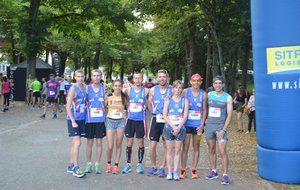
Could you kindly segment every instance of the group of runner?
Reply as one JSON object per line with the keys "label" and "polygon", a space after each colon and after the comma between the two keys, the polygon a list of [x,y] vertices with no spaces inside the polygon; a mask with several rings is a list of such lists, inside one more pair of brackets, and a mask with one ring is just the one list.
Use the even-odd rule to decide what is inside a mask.
{"label": "group of runner", "polygon": [[[102,139],[107,135],[107,157],[106,172],[115,174],[119,173],[119,164],[123,139],[124,135],[127,141],[126,152],[126,163],[121,173],[126,174],[132,171],[132,154],[135,137],[138,147],[138,163],[136,169],[137,173],[144,174],[144,168],[142,164],[145,150],[144,145],[144,140],[147,136],[150,141],[150,157],[152,165],[147,172],[148,176],[158,175],[160,177],[164,177],[168,180],[175,180],[184,179],[187,175],[187,168],[188,152],[191,140],[193,149],[191,169],[191,178],[195,179],[199,178],[197,173],[200,143],[203,132],[208,145],[210,166],[211,170],[205,179],[211,180],[219,177],[216,168],[216,146],[219,150],[223,171],[222,184],[229,185],[228,168],[228,158],[226,150],[228,137],[227,130],[230,125],[232,110],[232,99],[230,95],[223,91],[225,83],[223,76],[216,76],[213,80],[214,91],[207,93],[201,89],[203,77],[198,74],[193,74],[190,79],[190,88],[183,89],[183,83],[179,80],[174,80],[173,85],[169,85],[169,76],[167,70],[158,70],[157,75],[158,85],[149,89],[142,86],[143,75],[137,72],[133,74],[133,86],[122,90],[123,84],[122,80],[114,80],[112,84],[113,93],[108,96],[105,90],[105,84],[101,84],[102,75],[101,71],[97,69],[92,71],[91,82],[87,87],[84,83],[84,72],[80,70],[75,71],[74,77],[77,82],[70,87],[67,99],[66,109],[68,115],[67,119],[69,136],[73,138],[70,153],[70,161],[67,171],[77,177],[82,177],[93,171],[97,174],[101,173],[100,162],[102,151]],[[79,149],[81,144],[81,137],[87,138],[86,157],[87,163],[84,171],[79,167],[78,160]],[[157,143],[162,139],[164,152],[161,164],[157,165]],[[147,107],[152,113],[149,136],[146,121],[146,111]],[[92,151],[94,140],[96,141],[96,160],[93,167],[92,160]],[[116,151],[114,164],[112,164],[112,154],[116,140]],[[167,164],[168,173],[163,170]],[[181,169],[178,173],[180,162],[181,160]]]}

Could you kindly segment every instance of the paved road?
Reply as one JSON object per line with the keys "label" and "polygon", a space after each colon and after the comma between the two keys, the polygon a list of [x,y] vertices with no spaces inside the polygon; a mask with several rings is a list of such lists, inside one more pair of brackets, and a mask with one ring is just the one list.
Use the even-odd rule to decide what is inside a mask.
{"label": "paved road", "polygon": [[[39,189],[43,190],[60,189],[119,189],[125,190],[144,189],[192,189],[251,189],[245,181],[239,181],[237,174],[231,176],[232,182],[230,186],[221,186],[221,180],[208,181],[204,179],[205,175],[208,171],[208,161],[206,144],[202,142],[201,148],[200,165],[200,179],[194,180],[190,178],[177,182],[173,181],[168,181],[163,178],[153,177],[149,177],[145,175],[137,174],[135,170],[129,174],[120,174],[116,175],[103,173],[104,174],[89,174],[84,178],[80,179],[66,173],[66,167],[68,163],[69,156],[70,140],[67,135],[65,115],[65,111],[61,114],[55,120],[48,118],[44,120],[39,119],[42,110],[29,108],[21,105],[18,105],[7,113],[0,113],[0,148],[1,156],[0,163],[1,169],[0,190],[13,189]],[[149,158],[148,140],[146,140],[145,146],[147,151],[146,152],[144,164],[147,172],[151,164]],[[80,154],[80,166],[85,165],[85,139],[83,139]],[[104,140],[104,150],[102,158],[102,169],[105,170],[106,156],[105,155],[106,140]],[[121,170],[125,163],[125,154],[123,149],[120,166]],[[133,157],[133,166],[136,166],[137,150],[134,148]],[[161,145],[159,149],[161,152]],[[123,145],[126,146],[124,141]]]}

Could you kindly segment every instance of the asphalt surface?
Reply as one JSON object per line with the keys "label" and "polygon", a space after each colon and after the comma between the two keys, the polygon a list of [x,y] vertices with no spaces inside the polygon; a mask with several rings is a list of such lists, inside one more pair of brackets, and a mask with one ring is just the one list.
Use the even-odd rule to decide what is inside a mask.
{"label": "asphalt surface", "polygon": [[[231,175],[231,184],[228,186],[221,185],[221,178],[210,181],[204,179],[209,170],[207,150],[207,145],[202,140],[200,151],[199,174],[200,178],[195,180],[190,178],[190,170],[188,170],[188,178],[180,181],[168,181],[164,178],[160,178],[156,176],[150,177],[145,174],[137,174],[136,170],[137,150],[135,145],[133,149],[133,171],[129,174],[121,174],[115,175],[105,173],[106,159],[105,146],[106,148],[106,140],[104,137],[103,152],[101,162],[102,174],[88,174],[83,178],[77,178],[66,172],[69,158],[69,153],[71,141],[67,134],[66,119],[66,112],[59,114],[57,119],[51,119],[49,111],[44,121],[38,117],[42,114],[42,109],[28,107],[20,103],[15,103],[16,106],[5,113],[0,113],[0,150],[1,154],[0,165],[1,170],[0,185],[1,190],[11,189],[15,190],[20,189],[39,189],[43,190],[70,189],[120,189],[124,190],[147,189],[151,190],[156,189],[204,189],[252,189],[243,181],[236,180],[239,176]],[[146,151],[144,161],[145,173],[151,166],[149,155],[149,142],[145,139],[145,145]],[[79,158],[81,167],[85,165],[85,151],[86,141],[83,137]],[[122,157],[119,166],[121,171],[125,163],[125,150],[126,142],[124,138],[123,144]],[[158,156],[161,160],[162,150],[161,143],[158,147]],[[188,164],[192,162],[189,158]]]}

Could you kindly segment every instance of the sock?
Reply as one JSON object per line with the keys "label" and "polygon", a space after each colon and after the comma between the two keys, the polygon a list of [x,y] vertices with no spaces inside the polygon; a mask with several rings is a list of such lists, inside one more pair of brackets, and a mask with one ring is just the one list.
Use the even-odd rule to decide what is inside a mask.
{"label": "sock", "polygon": [[139,147],[138,152],[138,160],[139,162],[137,163],[142,163],[144,155],[145,150],[144,152],[144,147]]}
{"label": "sock", "polygon": [[97,162],[95,162],[95,166],[98,165],[100,164]]}
{"label": "sock", "polygon": [[108,161],[107,164],[111,164],[111,161]]}
{"label": "sock", "polygon": [[228,174],[224,173],[223,176],[224,176]]}
{"label": "sock", "polygon": [[183,168],[180,170],[185,171],[186,171],[186,168]]}
{"label": "sock", "polygon": [[118,163],[115,163],[115,166],[118,166]]}
{"label": "sock", "polygon": [[196,168],[192,168],[192,173],[196,173]]}
{"label": "sock", "polygon": [[216,173],[218,171],[216,169],[212,169],[212,171]]}
{"label": "sock", "polygon": [[74,167],[74,163],[70,163],[69,165],[71,168]]}
{"label": "sock", "polygon": [[132,151],[132,147],[127,147],[126,149],[127,163],[131,163],[131,157]]}
{"label": "sock", "polygon": [[87,165],[92,165],[92,163],[91,162],[87,162]]}

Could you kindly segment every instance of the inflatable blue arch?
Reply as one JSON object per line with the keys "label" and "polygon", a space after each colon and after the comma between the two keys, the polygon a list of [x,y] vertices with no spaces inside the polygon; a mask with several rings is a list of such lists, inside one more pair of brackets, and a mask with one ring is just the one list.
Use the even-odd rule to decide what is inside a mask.
{"label": "inflatable blue arch", "polygon": [[281,183],[300,184],[300,0],[251,0],[251,14],[253,45],[254,72],[255,92],[256,96],[257,150],[258,172],[262,178]]}

